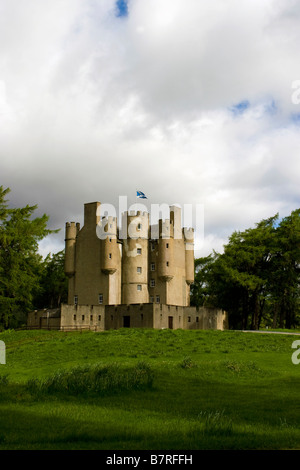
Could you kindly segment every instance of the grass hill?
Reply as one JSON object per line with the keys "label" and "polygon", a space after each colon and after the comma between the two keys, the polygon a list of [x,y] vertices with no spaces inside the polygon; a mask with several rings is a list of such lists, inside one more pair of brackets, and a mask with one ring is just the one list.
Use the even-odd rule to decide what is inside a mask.
{"label": "grass hill", "polygon": [[207,331],[122,329],[102,332],[20,331],[7,331],[0,334],[0,339],[6,344],[6,364],[0,364],[0,449],[127,449],[145,450],[208,449],[300,449],[299,419],[300,415],[300,366],[292,363],[292,342],[300,337],[280,334],[257,334],[229,331]]}

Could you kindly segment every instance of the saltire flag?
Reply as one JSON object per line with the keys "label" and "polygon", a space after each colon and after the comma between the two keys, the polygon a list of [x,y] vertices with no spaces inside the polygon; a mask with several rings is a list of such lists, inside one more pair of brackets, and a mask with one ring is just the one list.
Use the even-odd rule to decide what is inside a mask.
{"label": "saltire flag", "polygon": [[142,192],[141,191],[137,191],[137,194],[136,195],[138,198],[147,199],[146,195]]}

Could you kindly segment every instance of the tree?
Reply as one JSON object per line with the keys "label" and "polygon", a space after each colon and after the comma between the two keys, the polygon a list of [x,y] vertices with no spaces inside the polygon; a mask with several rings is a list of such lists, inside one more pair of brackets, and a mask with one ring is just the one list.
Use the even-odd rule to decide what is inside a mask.
{"label": "tree", "polygon": [[34,301],[35,308],[54,308],[59,307],[62,302],[67,302],[67,296],[68,280],[64,272],[64,259],[65,255],[63,250],[53,255],[48,254],[42,264],[42,271],[40,277],[38,289]]}
{"label": "tree", "polygon": [[273,320],[273,326],[290,328],[296,325],[299,308],[299,302],[300,296],[299,291],[300,269],[300,209],[297,209],[281,221],[276,230],[276,242],[272,259],[270,289],[271,296],[274,313]]}
{"label": "tree", "polygon": [[6,195],[10,192],[10,188],[4,189],[0,185],[0,325],[7,327],[12,326],[18,316],[26,314],[32,307],[32,302],[34,293],[39,280],[39,276],[41,272],[41,264],[42,258],[38,251],[38,242],[46,236],[54,231],[47,229],[48,216],[44,214],[42,217],[37,217],[33,218],[34,211],[37,209],[37,205],[31,206],[27,205],[22,208],[9,208],[5,199]]}
{"label": "tree", "polygon": [[236,328],[243,328],[259,329],[262,321],[266,322],[273,318],[273,327],[277,326],[289,328],[296,325],[299,314],[299,301],[300,297],[299,286],[300,248],[300,210],[296,210],[289,216],[278,222],[278,213],[274,216],[257,223],[255,228],[251,228],[244,231],[236,231],[230,236],[222,254],[215,253],[206,258],[202,258],[195,261],[196,271],[191,300],[194,305],[212,305],[227,310],[231,327]]}

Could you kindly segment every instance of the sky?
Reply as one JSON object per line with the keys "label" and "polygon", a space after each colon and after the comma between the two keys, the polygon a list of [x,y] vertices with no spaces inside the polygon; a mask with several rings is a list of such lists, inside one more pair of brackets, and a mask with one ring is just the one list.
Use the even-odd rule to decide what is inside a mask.
{"label": "sky", "polygon": [[[49,228],[61,231],[44,239],[39,246],[42,254],[55,253],[64,248],[65,222],[70,221],[83,222],[84,203],[98,201],[118,208],[120,199],[127,197],[128,207],[136,202],[136,189],[147,194],[146,205],[165,204],[194,208],[192,224],[196,230],[196,256],[206,256],[214,250],[221,252],[233,231],[253,227],[261,220],[277,214],[283,218],[300,206],[300,1],[294,0],[105,0],[0,0],[0,185],[10,188],[9,202],[12,207],[38,204],[35,217],[45,213],[49,216]],[[196,208],[200,208],[201,217],[197,219]]]}

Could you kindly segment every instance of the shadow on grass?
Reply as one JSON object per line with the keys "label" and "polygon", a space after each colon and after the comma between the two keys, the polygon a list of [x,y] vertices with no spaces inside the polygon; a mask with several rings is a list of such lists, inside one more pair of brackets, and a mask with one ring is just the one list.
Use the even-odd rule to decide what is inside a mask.
{"label": "shadow on grass", "polygon": [[[104,393],[91,388],[88,393],[73,389],[70,394],[64,387],[69,380],[65,380],[56,382],[59,386],[53,389],[53,381],[47,382],[52,384],[50,388],[44,390],[23,384],[7,383],[3,378],[0,390],[0,449],[135,449],[139,450],[156,449],[260,449],[299,448],[299,435],[294,416],[294,408],[281,384],[277,384],[282,395],[273,392],[272,396],[266,388],[241,384],[218,384],[189,375],[190,370],[181,373],[181,381],[171,373],[156,373],[154,384],[149,389],[106,389]],[[287,401],[282,400],[285,395]]]}

